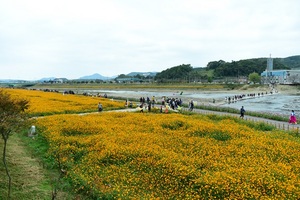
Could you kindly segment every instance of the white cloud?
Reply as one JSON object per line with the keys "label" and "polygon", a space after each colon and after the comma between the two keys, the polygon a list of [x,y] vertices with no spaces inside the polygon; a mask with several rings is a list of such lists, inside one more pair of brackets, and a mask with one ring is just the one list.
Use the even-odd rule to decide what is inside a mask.
{"label": "white cloud", "polygon": [[254,0],[250,1],[228,0],[221,1],[217,0],[185,0],[146,1],[130,0],[126,1],[116,0],[88,0],[84,1],[74,0],[54,0],[50,1],[32,0],[11,0],[0,2],[0,79],[7,78],[14,78],[33,79],[54,76],[59,77],[74,78],[95,73],[110,76],[133,71],[160,71],[184,63],[194,66],[205,66],[208,62],[221,59],[227,61],[237,60],[258,57],[267,57],[271,52],[274,57],[285,57],[299,54],[300,17],[299,11],[300,3],[296,0]]}

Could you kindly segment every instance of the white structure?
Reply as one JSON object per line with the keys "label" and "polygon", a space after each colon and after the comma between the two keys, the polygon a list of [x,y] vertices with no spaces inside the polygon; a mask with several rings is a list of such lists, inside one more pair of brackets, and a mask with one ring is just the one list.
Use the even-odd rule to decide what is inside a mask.
{"label": "white structure", "polygon": [[300,84],[300,70],[273,70],[273,58],[271,58],[271,54],[270,56],[267,60],[267,67],[265,71],[261,73],[261,82],[264,84]]}
{"label": "white structure", "polygon": [[273,71],[273,58],[271,58],[271,53],[270,56],[267,60],[267,67],[266,71]]}
{"label": "white structure", "polygon": [[277,70],[267,71],[267,70],[261,73],[261,80],[263,84],[300,84],[300,70]]}

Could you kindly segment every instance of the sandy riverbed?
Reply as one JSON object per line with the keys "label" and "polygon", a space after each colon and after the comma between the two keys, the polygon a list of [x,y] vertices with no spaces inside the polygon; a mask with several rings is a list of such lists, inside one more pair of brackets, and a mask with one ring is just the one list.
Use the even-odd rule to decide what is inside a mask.
{"label": "sandy riverbed", "polygon": [[[271,90],[273,93],[277,92],[281,94],[294,95],[300,95],[300,91],[297,87],[285,86],[278,86],[272,90],[273,89],[266,86],[264,86],[253,88],[247,85],[242,88],[238,90],[185,90],[163,89],[152,89],[134,90],[136,89],[130,90],[102,90],[92,92],[99,92],[102,96],[105,92],[109,98],[116,98],[120,97],[125,98],[134,98],[138,99],[141,97],[147,98],[148,96],[150,99],[154,96],[157,102],[161,102],[162,97],[179,98],[185,103],[189,102],[192,99],[198,103],[205,104],[215,105],[219,105],[224,104],[225,97],[237,95],[248,94],[257,94],[259,93],[270,94]],[[215,103],[212,102],[215,101]]]}

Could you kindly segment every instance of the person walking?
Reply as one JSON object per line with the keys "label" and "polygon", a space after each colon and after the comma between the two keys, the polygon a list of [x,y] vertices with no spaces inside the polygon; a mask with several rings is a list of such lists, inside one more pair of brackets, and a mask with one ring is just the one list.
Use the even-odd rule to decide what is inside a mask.
{"label": "person walking", "polygon": [[242,106],[240,110],[240,118],[244,119],[244,113],[246,112],[244,108],[244,106]]}
{"label": "person walking", "polygon": [[98,106],[98,112],[101,112],[103,109],[102,105],[99,101]]}
{"label": "person walking", "polygon": [[292,110],[289,121],[290,124],[297,124],[297,120],[295,115],[294,110]]}
{"label": "person walking", "polygon": [[189,111],[193,111],[194,107],[194,103],[192,99],[189,103]]}

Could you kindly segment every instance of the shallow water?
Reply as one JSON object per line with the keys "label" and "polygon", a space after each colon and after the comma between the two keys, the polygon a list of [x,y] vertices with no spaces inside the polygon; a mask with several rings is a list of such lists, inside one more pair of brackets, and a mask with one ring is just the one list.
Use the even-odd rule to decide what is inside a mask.
{"label": "shallow water", "polygon": [[213,99],[220,102],[224,101],[222,107],[226,107],[240,109],[243,105],[246,111],[267,112],[283,115],[289,115],[292,109],[297,113],[300,113],[300,96],[294,95],[290,95],[278,93],[265,95],[259,97],[251,98],[245,98],[241,100],[234,103],[225,103],[225,97],[237,95],[240,95],[232,92],[217,91],[215,92],[204,92],[184,91],[181,95],[181,91],[177,91],[173,92],[169,91],[143,91],[135,90],[137,91],[129,90],[85,90],[85,92],[89,92],[95,94],[100,93],[98,94],[104,95],[105,93],[109,96],[114,97],[130,97],[134,98],[147,97],[151,98],[153,95],[159,102],[162,97],[179,98],[185,103],[192,99],[196,102],[201,103],[201,100],[205,100],[207,103],[207,99],[211,104]]}
{"label": "shallow water", "polygon": [[277,94],[273,94],[275,95],[271,95],[249,99],[239,101],[235,103],[221,105],[224,107],[227,107],[239,109],[243,106],[244,106],[245,110],[261,112],[268,112],[275,113],[283,115],[289,115],[292,109],[293,110],[297,113],[299,113],[300,109],[300,97],[295,95]]}

